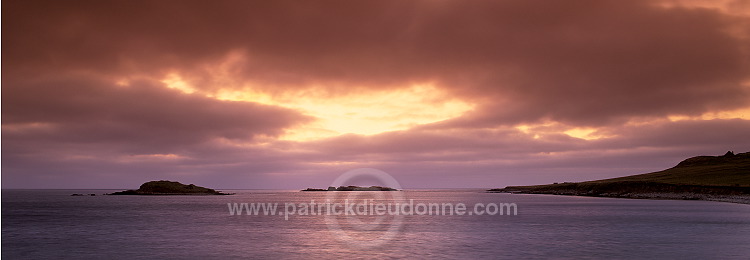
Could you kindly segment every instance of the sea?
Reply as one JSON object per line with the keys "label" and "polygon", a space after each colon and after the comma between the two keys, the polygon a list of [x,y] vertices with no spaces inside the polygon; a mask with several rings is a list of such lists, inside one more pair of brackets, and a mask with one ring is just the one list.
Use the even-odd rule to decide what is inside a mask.
{"label": "sea", "polygon": [[[104,196],[117,190],[4,190],[2,194],[2,259],[342,259],[428,258],[447,259],[750,259],[750,205],[704,201],[646,200],[546,195],[487,193],[479,189],[410,190],[391,192],[305,192],[289,190],[232,190],[233,196]],[[265,213],[258,205],[268,207]],[[276,211],[268,210],[277,204]]]}

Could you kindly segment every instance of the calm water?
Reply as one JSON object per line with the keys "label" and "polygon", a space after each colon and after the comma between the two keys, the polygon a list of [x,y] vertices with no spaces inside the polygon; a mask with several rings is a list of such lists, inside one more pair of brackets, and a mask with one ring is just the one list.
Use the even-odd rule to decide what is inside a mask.
{"label": "calm water", "polygon": [[388,222],[369,230],[356,229],[349,222],[340,222],[349,241],[330,230],[323,216],[292,216],[286,221],[283,216],[230,216],[227,203],[236,202],[258,203],[262,202],[297,203],[325,200],[326,192],[269,191],[238,191],[234,196],[100,196],[71,197],[72,193],[107,193],[113,191],[97,190],[2,190],[2,257],[9,259],[144,259],[300,258],[337,258],[354,256],[368,258],[414,257],[419,258],[593,258],[636,259],[641,258],[680,259],[750,259],[750,205],[696,201],[663,201],[533,195],[492,194],[474,190],[427,190],[402,192],[406,198],[425,203],[464,203],[471,207],[476,203],[517,203],[519,215],[405,216],[394,237],[381,246],[365,247],[376,237],[386,232]]}

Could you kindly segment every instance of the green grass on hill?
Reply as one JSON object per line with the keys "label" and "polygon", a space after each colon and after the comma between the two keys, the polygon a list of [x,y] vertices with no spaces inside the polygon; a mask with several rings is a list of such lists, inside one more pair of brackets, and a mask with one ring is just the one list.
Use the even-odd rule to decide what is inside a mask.
{"label": "green grass on hill", "polygon": [[709,200],[750,204],[750,152],[735,155],[729,152],[723,156],[701,156],[690,158],[681,162],[675,167],[665,170],[651,173],[608,179],[576,183],[559,183],[543,185],[525,186],[510,186],[500,189],[492,189],[488,192],[498,192],[587,196],[627,198],[635,198]]}
{"label": "green grass on hill", "polygon": [[628,181],[651,182],[685,185],[718,186],[733,186],[750,187],[750,152],[733,155],[729,154],[722,156],[700,156],[687,159],[676,166],[672,168],[656,172],[629,176],[616,178],[592,181],[585,183],[596,183]]}

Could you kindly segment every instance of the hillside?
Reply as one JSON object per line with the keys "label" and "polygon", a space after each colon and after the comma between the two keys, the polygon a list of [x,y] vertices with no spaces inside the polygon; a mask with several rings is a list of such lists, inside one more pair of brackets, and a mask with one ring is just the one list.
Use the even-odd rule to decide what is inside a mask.
{"label": "hillside", "polygon": [[735,186],[750,187],[750,152],[733,155],[729,152],[722,156],[698,156],[687,159],[672,168],[656,172],[601,180],[591,182],[641,181],[685,185],[726,186]]}
{"label": "hillside", "polygon": [[500,189],[488,190],[492,192],[569,195],[628,198],[681,199],[710,200],[744,203],[750,204],[750,152],[738,154],[728,152],[722,156],[699,156],[686,159],[674,167],[661,171],[623,177],[575,183],[568,183],[526,186],[510,186]]}

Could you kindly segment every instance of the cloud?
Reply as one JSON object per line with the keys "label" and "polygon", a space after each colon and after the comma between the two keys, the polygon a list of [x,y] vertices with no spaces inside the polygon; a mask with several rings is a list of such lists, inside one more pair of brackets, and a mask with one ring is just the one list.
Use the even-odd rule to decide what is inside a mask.
{"label": "cloud", "polygon": [[[747,116],[735,115],[736,119],[669,121],[670,116],[698,117],[705,114],[747,108],[750,100],[749,55],[750,17],[738,1],[715,5],[700,1],[334,1],[312,2],[284,1],[27,1],[6,1],[3,16],[3,169],[13,186],[72,185],[86,176],[107,176],[108,180],[91,181],[92,186],[165,173],[225,185],[258,181],[251,185],[289,187],[356,166],[380,167],[398,172],[412,187],[429,178],[428,185],[483,186],[492,181],[526,184],[567,176],[572,179],[614,176],[667,166],[684,157],[729,149],[746,150]],[[305,142],[284,141],[277,138],[303,124],[326,121],[325,115],[350,116],[348,110],[314,114],[275,105],[307,98],[316,111],[339,109],[325,103],[352,96],[351,102],[340,105],[380,111],[377,104],[362,106],[360,101],[385,93],[401,93],[423,84],[436,95],[416,95],[421,105],[396,107],[434,107],[454,101],[466,108],[427,111],[404,111],[404,115],[429,114],[442,122],[411,120],[422,125],[399,126],[399,130],[366,136],[353,134]],[[256,93],[275,102],[218,100],[221,93]],[[591,130],[600,139],[584,140],[564,134],[572,129]],[[192,94],[172,88],[163,80],[180,78]],[[379,115],[382,120],[402,114]],[[332,129],[317,129],[330,135]]]}
{"label": "cloud", "polygon": [[[289,109],[246,102],[221,101],[197,95],[190,95],[164,87],[163,83],[144,80],[131,82],[126,86],[116,85],[113,81],[103,78],[77,74],[50,75],[37,79],[4,79],[3,94],[3,168],[11,181],[22,172],[64,172],[71,171],[71,175],[85,174],[88,170],[77,172],[73,169],[108,163],[124,164],[137,169],[137,165],[163,164],[158,167],[177,166],[187,158],[206,156],[195,151],[203,145],[221,140],[236,143],[254,143],[283,134],[286,128],[314,120],[314,118]],[[102,167],[96,171],[109,171]]]}
{"label": "cloud", "polygon": [[[15,36],[8,40],[5,60],[14,64],[30,63],[51,69],[59,66],[101,70],[115,68],[129,72],[180,69],[192,72],[205,71],[203,64],[219,61],[232,51],[239,50],[247,57],[235,66],[232,76],[257,83],[258,87],[304,87],[316,82],[337,86],[403,86],[404,82],[438,80],[441,86],[472,98],[487,97],[488,110],[499,103],[511,110],[503,117],[515,121],[512,116],[548,117],[592,124],[611,117],[673,113],[693,114],[715,108],[738,107],[748,100],[746,90],[739,85],[747,76],[746,40],[734,37],[725,31],[734,20],[710,9],[663,8],[640,1],[586,1],[582,2],[476,1],[411,2],[391,1],[337,2],[331,5],[277,1],[266,3],[180,1],[138,2],[124,1],[62,3],[38,1],[17,1],[9,4],[20,11],[7,14],[6,32]],[[537,107],[548,107],[557,112],[538,111]],[[210,84],[198,84],[204,87],[217,87]]]}
{"label": "cloud", "polygon": [[[350,135],[302,144],[303,150],[315,151],[319,160],[333,162],[353,168],[366,166],[382,168],[394,172],[406,187],[420,187],[461,185],[485,187],[491,183],[499,185],[526,184],[559,181],[580,181],[605,178],[656,171],[672,167],[682,160],[696,155],[720,155],[728,150],[745,151],[750,145],[750,138],[745,133],[750,130],[750,121],[736,120],[725,120],[663,121],[639,125],[632,124],[608,129],[613,137],[595,140],[576,139],[563,134],[545,135],[535,138],[533,133],[525,133],[516,129],[434,130],[415,130],[394,132],[371,136]],[[311,156],[305,161],[314,161],[316,156]]]}
{"label": "cloud", "polygon": [[45,79],[17,82],[10,80],[4,90],[8,93],[3,103],[4,123],[11,132],[23,135],[26,131],[13,131],[14,128],[28,128],[49,133],[51,138],[56,138],[55,133],[61,133],[74,142],[99,142],[106,141],[127,143],[152,148],[158,144],[174,145],[179,144],[188,144],[212,138],[223,138],[241,140],[250,139],[258,135],[278,136],[285,128],[312,120],[309,116],[304,116],[293,110],[244,102],[221,101],[196,95],[189,95],[167,88],[157,82],[139,81],[133,82],[126,86],[119,86],[101,79],[78,76],[63,76],[59,78]]}

